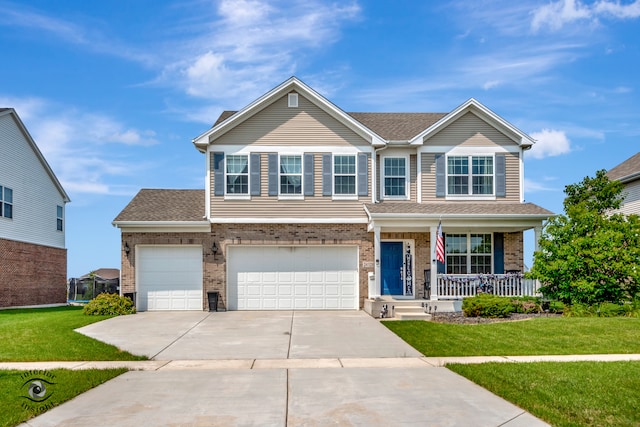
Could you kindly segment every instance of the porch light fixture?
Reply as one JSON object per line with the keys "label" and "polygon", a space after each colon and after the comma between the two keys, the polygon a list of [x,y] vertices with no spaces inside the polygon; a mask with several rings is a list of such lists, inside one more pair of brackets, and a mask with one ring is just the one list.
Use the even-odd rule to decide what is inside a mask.
{"label": "porch light fixture", "polygon": [[124,251],[127,256],[128,256],[130,252],[130,248],[127,241],[126,243],[125,241],[124,247]]}
{"label": "porch light fixture", "polygon": [[217,254],[218,250],[218,248],[215,242],[215,240],[212,245],[211,250],[214,256]]}

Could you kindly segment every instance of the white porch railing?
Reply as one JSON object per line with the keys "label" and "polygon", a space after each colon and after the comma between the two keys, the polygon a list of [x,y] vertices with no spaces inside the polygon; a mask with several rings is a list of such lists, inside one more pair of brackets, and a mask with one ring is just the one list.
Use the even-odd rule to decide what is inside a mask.
{"label": "white porch railing", "polygon": [[537,280],[524,278],[521,274],[491,274],[469,275],[460,275],[438,274],[437,279],[437,293],[438,299],[457,299],[474,296],[481,293],[486,293],[501,296],[537,296],[538,290],[540,286]]}

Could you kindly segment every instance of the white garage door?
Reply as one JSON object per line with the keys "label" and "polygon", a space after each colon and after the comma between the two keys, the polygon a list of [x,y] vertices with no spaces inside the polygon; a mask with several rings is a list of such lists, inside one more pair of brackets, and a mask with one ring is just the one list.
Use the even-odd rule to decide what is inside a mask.
{"label": "white garage door", "polygon": [[139,246],[136,251],[137,263],[136,267],[137,277],[137,302],[139,310],[203,310],[202,251],[202,246]]}
{"label": "white garage door", "polygon": [[228,248],[228,260],[227,274],[229,310],[279,310],[302,309],[358,309],[358,254],[357,247],[331,246],[233,246]]}

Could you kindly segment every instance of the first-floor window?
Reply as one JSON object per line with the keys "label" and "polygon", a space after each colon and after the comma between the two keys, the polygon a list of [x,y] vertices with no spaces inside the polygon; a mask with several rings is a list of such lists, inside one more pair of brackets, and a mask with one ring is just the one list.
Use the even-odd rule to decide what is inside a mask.
{"label": "first-floor window", "polygon": [[0,186],[0,217],[13,218],[13,190],[6,187]]}
{"label": "first-floor window", "polygon": [[63,207],[58,205],[57,208],[57,230],[59,231],[63,231]]}
{"label": "first-floor window", "polygon": [[489,274],[492,270],[491,266],[492,262],[492,236],[489,232],[488,234],[447,234],[445,244],[447,274]]}
{"label": "first-floor window", "polygon": [[226,158],[226,194],[248,194],[249,176],[248,155],[228,155]]}
{"label": "first-floor window", "polygon": [[298,155],[282,155],[280,158],[280,194],[285,195],[302,195],[302,156]]}
{"label": "first-floor window", "polygon": [[336,155],[334,158],[334,194],[339,195],[356,195],[356,155]]}

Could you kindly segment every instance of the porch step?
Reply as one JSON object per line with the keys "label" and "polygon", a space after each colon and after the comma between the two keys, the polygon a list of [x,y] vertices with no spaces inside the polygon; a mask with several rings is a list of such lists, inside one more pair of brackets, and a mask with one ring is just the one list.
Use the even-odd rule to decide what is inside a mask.
{"label": "porch step", "polygon": [[[461,311],[461,300],[429,300],[419,299],[413,300],[397,299],[389,297],[382,297],[377,299],[368,299],[364,301],[364,310],[373,317],[380,318],[383,306],[386,305],[388,311],[386,317],[406,320],[419,318],[420,319],[429,320],[434,312],[436,313]],[[431,311],[425,312],[425,305],[431,307]]]}
{"label": "porch step", "polygon": [[394,318],[400,320],[431,320],[432,316],[431,314],[425,313],[424,308],[420,306],[403,306],[401,307],[396,307],[394,313]]}

